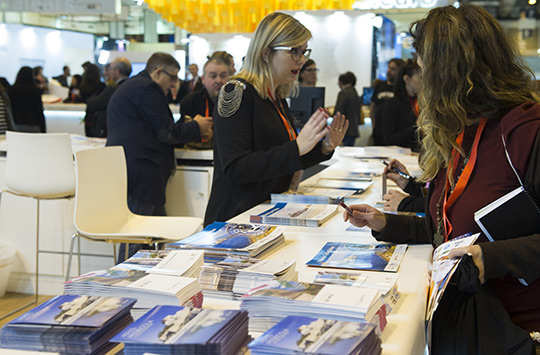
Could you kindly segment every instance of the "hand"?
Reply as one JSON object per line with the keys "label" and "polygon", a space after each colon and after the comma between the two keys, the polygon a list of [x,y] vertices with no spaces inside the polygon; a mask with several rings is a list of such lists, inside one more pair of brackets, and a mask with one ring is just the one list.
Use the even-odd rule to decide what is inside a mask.
{"label": "hand", "polygon": [[213,127],[213,122],[212,117],[204,117],[200,115],[196,115],[194,119],[198,124],[200,129],[201,139],[204,139],[209,140],[212,138],[213,134],[212,125]]}
{"label": "hand", "polygon": [[297,137],[296,142],[298,146],[300,156],[304,155],[311,151],[316,144],[325,136],[329,128],[327,126],[327,121],[328,115],[324,109],[320,108],[316,110],[304,126]]}
{"label": "hand", "polygon": [[393,211],[393,212],[397,211],[399,205],[404,198],[408,196],[408,194],[403,193],[396,190],[389,190],[388,193],[383,196],[384,202],[385,200],[384,206],[384,210],[387,211]]}
{"label": "hand", "polygon": [[350,216],[346,210],[343,214],[344,221],[348,221],[355,226],[360,228],[366,226],[375,231],[378,232],[382,231],[386,225],[386,219],[384,214],[375,208],[368,205],[350,205],[351,210],[353,210],[353,216]]}
{"label": "hand", "polygon": [[394,167],[400,170],[405,173],[405,174],[410,175],[405,165],[404,165],[399,161],[395,159],[392,159],[387,167],[385,167],[383,173],[385,173],[388,179],[389,179],[395,182],[401,189],[405,188],[409,181],[410,180],[406,178],[393,171],[391,168]]}
{"label": "hand", "polygon": [[349,124],[349,122],[344,115],[343,116],[339,111],[333,118],[329,131],[327,133],[323,143],[323,153],[327,153],[333,150],[340,145],[347,131]]}
{"label": "hand", "polygon": [[454,249],[449,253],[448,258],[458,258],[466,254],[471,254],[474,264],[478,268],[479,272],[479,280],[482,285],[485,281],[485,276],[483,254],[481,247],[478,245],[473,245],[466,247],[458,248]]}

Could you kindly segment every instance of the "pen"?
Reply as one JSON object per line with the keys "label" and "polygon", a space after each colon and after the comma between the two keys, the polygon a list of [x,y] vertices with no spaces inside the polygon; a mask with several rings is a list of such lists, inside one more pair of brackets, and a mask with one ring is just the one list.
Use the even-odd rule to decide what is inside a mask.
{"label": "pen", "polygon": [[347,211],[350,216],[354,217],[352,209],[348,206],[342,201],[341,202],[340,200],[339,205],[342,207]]}
{"label": "pen", "polygon": [[[393,166],[389,169],[395,172],[405,178],[409,179],[413,178],[411,176],[403,172],[396,167],[394,166]],[[389,163],[388,162],[384,160],[380,160],[384,165],[388,167],[389,165]]]}

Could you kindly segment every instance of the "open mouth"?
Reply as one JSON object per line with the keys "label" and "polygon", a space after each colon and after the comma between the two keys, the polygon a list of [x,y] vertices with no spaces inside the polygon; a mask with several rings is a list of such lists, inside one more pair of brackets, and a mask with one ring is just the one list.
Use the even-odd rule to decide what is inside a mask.
{"label": "open mouth", "polygon": [[295,75],[297,75],[299,72],[299,70],[292,70],[291,72]]}

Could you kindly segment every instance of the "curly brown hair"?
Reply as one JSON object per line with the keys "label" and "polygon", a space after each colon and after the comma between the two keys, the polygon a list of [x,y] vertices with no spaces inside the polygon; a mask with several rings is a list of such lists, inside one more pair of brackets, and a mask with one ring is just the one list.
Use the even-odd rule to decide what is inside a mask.
{"label": "curly brown hair", "polygon": [[539,102],[539,97],[534,88],[534,75],[522,59],[514,43],[509,39],[496,19],[479,6],[467,4],[457,8],[449,6],[432,9],[424,19],[414,22],[410,27],[410,32],[414,40],[414,46],[419,56],[419,63],[422,67],[423,83],[419,99],[421,110],[419,125],[423,135],[422,143],[423,149],[420,160],[423,173],[422,179],[426,181],[434,178],[440,169],[449,166],[453,147],[463,154],[463,150],[455,144],[456,136],[468,125],[476,123],[482,116],[491,119],[500,117],[516,106],[526,102]]}

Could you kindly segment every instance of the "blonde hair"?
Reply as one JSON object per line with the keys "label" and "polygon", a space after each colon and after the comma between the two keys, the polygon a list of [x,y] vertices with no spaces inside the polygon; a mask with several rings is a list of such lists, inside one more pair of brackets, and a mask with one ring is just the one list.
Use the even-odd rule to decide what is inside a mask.
{"label": "blonde hair", "polygon": [[[297,47],[308,41],[311,37],[311,32],[293,17],[287,14],[278,12],[274,12],[266,16],[259,24],[250,43],[244,62],[242,69],[233,79],[238,78],[242,79],[252,84],[260,96],[265,100],[268,96],[268,90],[272,85],[272,75],[270,69],[270,61],[263,58],[263,50],[267,48],[271,49],[278,46],[293,47]],[[280,97],[283,98],[295,93],[299,84],[295,81],[294,83],[278,85],[277,92]]]}
{"label": "blonde hair", "polygon": [[420,165],[423,170],[422,180],[427,181],[433,179],[441,168],[450,167],[449,175],[453,173],[450,162],[453,148],[463,155],[463,151],[455,142],[456,136],[468,126],[477,122],[483,117],[490,119],[501,117],[516,106],[526,102],[538,102],[539,98],[532,83],[533,75],[531,71],[524,63],[516,47],[509,39],[496,19],[479,6],[467,4],[457,8],[450,6],[432,9],[425,18],[412,24],[410,30],[414,42],[414,46],[422,62],[422,70],[423,82],[419,97],[419,104],[421,111],[419,118],[419,129],[423,135]]}

